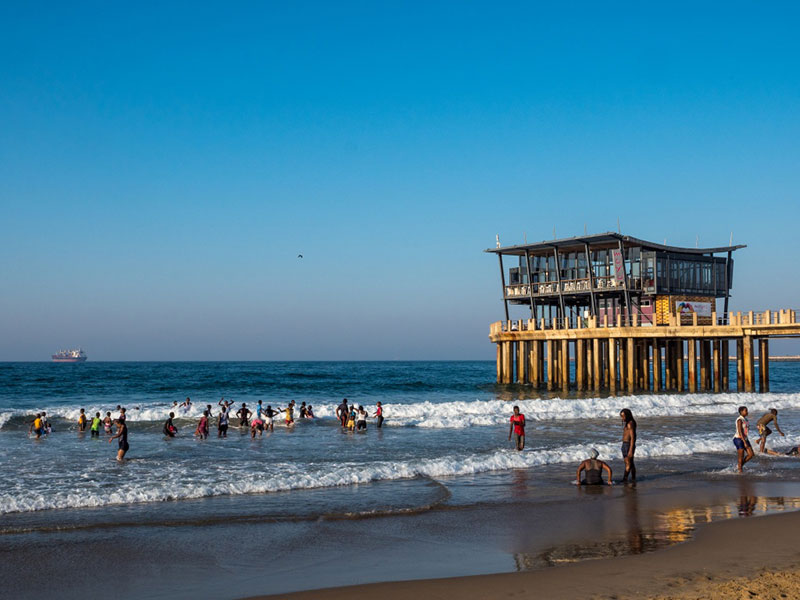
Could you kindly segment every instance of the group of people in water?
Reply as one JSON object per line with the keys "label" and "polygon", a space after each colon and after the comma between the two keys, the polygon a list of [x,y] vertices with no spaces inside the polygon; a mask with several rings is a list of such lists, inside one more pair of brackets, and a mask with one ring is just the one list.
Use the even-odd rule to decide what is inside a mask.
{"label": "group of people in water", "polygon": [[[623,427],[621,453],[624,464],[624,472],[621,483],[636,483],[636,469],[634,460],[637,437],[637,424],[630,409],[624,408],[619,412]],[[612,469],[607,463],[599,459],[599,451],[593,448],[589,452],[590,457],[579,463],[576,474],[576,484],[581,485],[612,485]],[[744,465],[756,455],[748,438],[749,426],[747,418],[749,408],[740,405],[735,423],[736,431],[733,440],[737,453],[738,472],[742,474]],[[768,425],[772,424],[781,436],[785,436],[777,421],[778,409],[772,408],[757,421],[759,452],[771,455],[782,455],[779,452],[766,448],[767,437],[773,432]],[[525,417],[515,405],[510,420],[508,439],[514,437],[515,450],[522,451],[525,445]],[[784,455],[793,456],[800,456],[800,446],[794,446]],[[602,479],[605,472],[606,480]]]}

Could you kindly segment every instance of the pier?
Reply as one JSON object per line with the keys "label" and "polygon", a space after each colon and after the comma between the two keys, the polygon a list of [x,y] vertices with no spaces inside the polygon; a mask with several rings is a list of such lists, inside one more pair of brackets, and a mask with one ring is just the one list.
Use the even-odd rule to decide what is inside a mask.
{"label": "pier", "polygon": [[[733,270],[732,253],[745,245],[709,248],[684,248],[658,244],[614,232],[485,250],[498,255],[506,319],[490,324],[490,340],[497,345],[497,383],[545,386],[549,390],[584,390],[633,393],[648,391],[728,392],[733,387],[729,375],[730,358],[736,356],[736,391],[769,391],[769,339],[779,337],[800,337],[795,309],[755,312],[728,312]],[[509,305],[522,305],[531,313],[528,318],[509,319]],[[511,257],[515,264],[506,271],[504,259]],[[717,313],[717,301],[721,301],[724,309]],[[754,367],[757,350],[759,369]]]}

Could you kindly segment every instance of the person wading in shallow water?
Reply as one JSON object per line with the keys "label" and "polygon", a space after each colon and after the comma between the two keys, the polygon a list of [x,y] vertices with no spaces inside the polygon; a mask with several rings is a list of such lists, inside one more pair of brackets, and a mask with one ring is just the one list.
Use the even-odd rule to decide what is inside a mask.
{"label": "person wading in shallow water", "polygon": [[115,435],[108,439],[109,444],[113,440],[119,438],[118,446],[117,461],[122,462],[125,455],[129,448],[127,437],[128,432],[126,423],[124,419],[118,419],[116,422],[118,430]]}
{"label": "person wading in shallow water", "polygon": [[[605,483],[602,478],[602,471],[605,470],[607,474],[607,484],[612,486],[612,470],[608,464],[598,459],[599,452],[595,449],[591,449],[590,454],[590,458],[581,462],[577,470],[576,481],[578,485],[602,485]],[[585,471],[585,479],[581,480],[581,473]]]}
{"label": "person wading in shallow water", "polygon": [[747,420],[748,410],[746,406],[740,406],[738,410],[739,415],[735,422],[735,426],[736,430],[733,442],[737,450],[738,472],[742,473],[744,464],[754,457],[754,451],[748,438],[749,424]]}
{"label": "person wading in shallow water", "polygon": [[625,468],[622,480],[623,483],[627,483],[630,475],[631,484],[636,482],[636,470],[634,462],[634,456],[637,438],[636,428],[637,424],[630,409],[625,408],[619,413],[623,423],[623,434],[621,451],[624,462]]}
{"label": "person wading in shallow water", "polygon": [[510,440],[513,432],[515,440],[515,444],[517,451],[523,451],[525,443],[525,418],[524,414],[521,414],[518,406],[513,406],[513,414],[510,419],[510,426],[508,439]]}

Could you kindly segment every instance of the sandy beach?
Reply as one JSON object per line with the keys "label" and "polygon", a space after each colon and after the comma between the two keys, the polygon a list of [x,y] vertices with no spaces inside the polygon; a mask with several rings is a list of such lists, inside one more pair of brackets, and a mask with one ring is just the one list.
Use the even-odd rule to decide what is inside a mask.
{"label": "sandy beach", "polygon": [[323,600],[384,598],[388,600],[409,598],[478,600],[498,598],[541,598],[573,600],[590,598],[594,600],[640,598],[659,600],[729,599],[748,598],[769,599],[800,598],[800,546],[797,542],[797,533],[800,529],[800,512],[730,520],[700,527],[691,541],[647,554],[581,562],[529,572],[375,584],[295,593],[279,596],[295,600],[316,599]]}

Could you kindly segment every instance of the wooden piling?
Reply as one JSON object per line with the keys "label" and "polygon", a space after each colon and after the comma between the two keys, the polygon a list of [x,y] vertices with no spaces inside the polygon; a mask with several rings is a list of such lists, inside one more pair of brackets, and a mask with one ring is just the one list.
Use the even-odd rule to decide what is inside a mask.
{"label": "wooden piling", "polygon": [[616,393],[617,387],[617,376],[616,353],[616,340],[612,338],[608,340],[608,354],[609,376],[609,389],[612,393]]}
{"label": "wooden piling", "polygon": [[585,340],[579,338],[576,342],[576,355],[575,359],[576,371],[576,387],[578,391],[583,391],[585,382],[585,358],[586,360],[585,351]]}
{"label": "wooden piling", "polygon": [[719,393],[721,389],[721,375],[720,352],[721,345],[720,340],[714,340],[713,345],[713,388],[715,393]]}
{"label": "wooden piling", "polygon": [[[737,392],[744,392],[744,360],[743,339],[740,338],[736,340],[737,353],[736,351],[737,371]],[[740,314],[738,318],[742,318]]]}
{"label": "wooden piling", "polygon": [[569,340],[565,338],[561,340],[561,387],[563,392],[568,392],[570,380],[569,359]]}
{"label": "wooden piling", "polygon": [[754,392],[754,368],[753,345],[753,336],[745,335],[742,340],[743,344],[744,379],[744,391],[749,392]]}
{"label": "wooden piling", "polygon": [[729,381],[730,364],[729,357],[729,340],[724,338],[721,342],[721,392],[728,392],[730,388]]}
{"label": "wooden piling", "polygon": [[601,379],[599,350],[600,346],[598,337],[592,340],[593,352],[592,351],[593,362],[593,391],[599,391]]}
{"label": "wooden piling", "polygon": [[635,384],[635,345],[634,338],[628,337],[630,338],[626,338],[626,369],[627,383],[626,388],[629,393],[633,393]]}
{"label": "wooden piling", "polygon": [[681,392],[685,390],[684,379],[685,381],[684,368],[684,353],[683,340],[677,340],[676,343],[676,389]]}
{"label": "wooden piling", "polygon": [[653,392],[658,392],[662,389],[661,345],[658,339],[652,339],[653,355]]}
{"label": "wooden piling", "polygon": [[697,373],[696,340],[692,338],[687,340],[688,358],[688,388],[690,393],[697,393]]}

